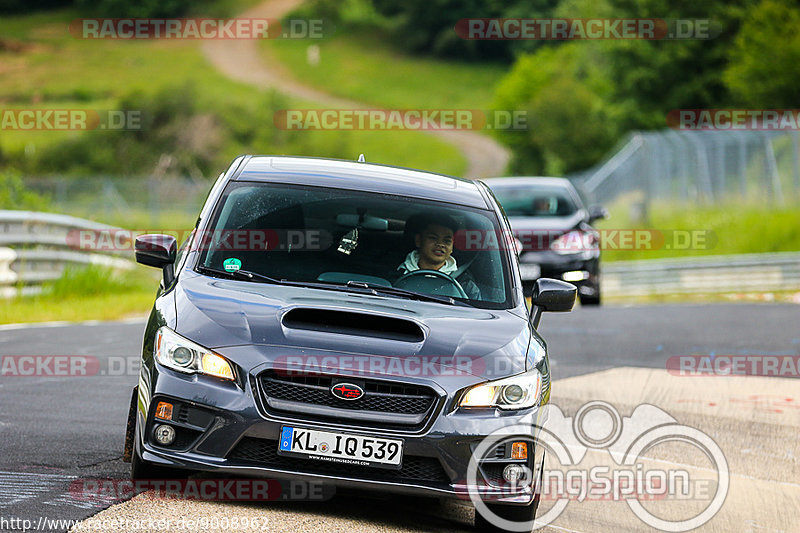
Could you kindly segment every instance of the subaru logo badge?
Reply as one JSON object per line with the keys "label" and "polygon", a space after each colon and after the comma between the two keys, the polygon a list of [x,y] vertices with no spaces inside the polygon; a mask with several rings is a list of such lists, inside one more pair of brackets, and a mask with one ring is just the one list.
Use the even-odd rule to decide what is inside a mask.
{"label": "subaru logo badge", "polygon": [[354,384],[348,383],[339,383],[331,387],[331,393],[337,398],[345,400],[356,400],[360,398],[364,395],[364,390],[360,387]]}

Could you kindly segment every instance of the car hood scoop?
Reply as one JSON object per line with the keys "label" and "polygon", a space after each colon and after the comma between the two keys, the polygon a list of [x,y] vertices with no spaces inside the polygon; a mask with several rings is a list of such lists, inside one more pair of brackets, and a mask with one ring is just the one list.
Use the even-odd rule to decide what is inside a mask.
{"label": "car hood scoop", "polygon": [[425,337],[423,330],[416,322],[393,317],[348,311],[314,308],[297,307],[289,310],[283,314],[281,322],[285,328],[301,330],[321,331],[321,332],[381,338],[414,343],[422,342]]}

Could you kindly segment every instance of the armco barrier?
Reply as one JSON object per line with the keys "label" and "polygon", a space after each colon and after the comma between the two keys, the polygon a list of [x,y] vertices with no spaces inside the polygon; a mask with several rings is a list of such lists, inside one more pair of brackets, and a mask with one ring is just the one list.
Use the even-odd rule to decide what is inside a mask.
{"label": "armco barrier", "polygon": [[604,295],[609,297],[675,294],[738,292],[765,292],[781,290],[800,290],[800,253],[796,252],[775,253],[632,261],[607,263],[602,266],[602,290]]}
{"label": "armco barrier", "polygon": [[58,279],[68,265],[83,265],[96,264],[124,270],[131,269],[134,265],[132,252],[124,251],[109,253],[99,253],[77,250],[70,246],[68,235],[76,230],[114,230],[118,228],[66,215],[26,211],[0,210],[0,295],[7,297],[17,293],[16,285],[25,287],[24,292],[35,292],[35,287],[43,282]]}

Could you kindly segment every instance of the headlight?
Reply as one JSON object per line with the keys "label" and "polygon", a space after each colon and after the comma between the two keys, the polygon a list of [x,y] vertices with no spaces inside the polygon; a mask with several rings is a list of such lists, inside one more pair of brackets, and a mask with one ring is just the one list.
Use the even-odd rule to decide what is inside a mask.
{"label": "headlight", "polygon": [[596,237],[593,233],[575,230],[566,233],[560,236],[552,242],[550,246],[551,250],[560,255],[575,254],[585,252],[590,252],[597,249],[597,241]]}
{"label": "headlight", "polygon": [[539,403],[542,385],[542,376],[538,370],[532,370],[522,374],[486,383],[470,388],[460,401],[460,407],[496,407],[502,409],[522,409],[532,407]]}
{"label": "headlight", "polygon": [[234,380],[232,365],[223,357],[179,335],[167,327],[163,327],[158,330],[155,342],[155,357],[160,364],[174,370],[185,373],[200,373],[227,380]]}

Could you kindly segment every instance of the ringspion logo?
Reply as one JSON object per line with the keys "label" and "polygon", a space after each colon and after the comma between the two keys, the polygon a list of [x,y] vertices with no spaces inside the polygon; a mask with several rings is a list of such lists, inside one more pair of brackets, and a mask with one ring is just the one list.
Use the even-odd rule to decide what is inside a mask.
{"label": "ringspion logo", "polygon": [[[508,531],[529,531],[549,525],[560,516],[571,501],[624,501],[633,514],[648,526],[662,531],[681,532],[693,530],[709,522],[724,504],[730,486],[730,474],[726,457],[719,445],[708,435],[696,428],[681,424],[668,413],[653,405],[643,404],[636,407],[629,417],[625,417],[611,404],[601,401],[592,401],[585,404],[570,418],[555,404],[546,404],[536,418],[531,417],[529,422],[501,428],[484,438],[474,449],[468,466],[465,497],[471,500],[479,514],[496,527]],[[538,493],[543,500],[554,502],[552,506],[540,512],[535,520],[525,522],[507,519],[493,512],[485,503],[501,498],[531,498]],[[524,457],[525,462],[516,464],[512,475],[504,468],[501,480],[486,474],[487,469],[495,465],[498,446],[529,441],[534,440],[533,450],[545,450],[545,456]],[[674,445],[691,447],[702,453],[709,467],[705,468],[660,460],[656,453],[661,448],[671,457]],[[595,455],[586,461],[589,451],[608,456],[598,463]],[[648,503],[658,502],[660,511],[670,509],[668,513],[656,512]]]}

